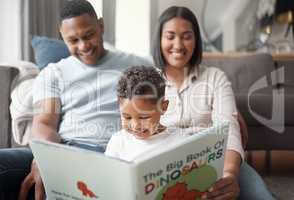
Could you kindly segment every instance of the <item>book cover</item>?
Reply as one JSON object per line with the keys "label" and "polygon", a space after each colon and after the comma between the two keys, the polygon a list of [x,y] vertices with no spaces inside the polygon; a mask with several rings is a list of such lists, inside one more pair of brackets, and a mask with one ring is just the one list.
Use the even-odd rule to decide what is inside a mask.
{"label": "book cover", "polygon": [[157,200],[180,199],[200,199],[200,196],[212,186],[223,175],[224,157],[226,149],[228,125],[210,128],[198,134],[192,135],[184,141],[181,141],[158,155],[150,158],[145,158],[137,163],[136,172],[138,191],[140,200],[151,199]]}

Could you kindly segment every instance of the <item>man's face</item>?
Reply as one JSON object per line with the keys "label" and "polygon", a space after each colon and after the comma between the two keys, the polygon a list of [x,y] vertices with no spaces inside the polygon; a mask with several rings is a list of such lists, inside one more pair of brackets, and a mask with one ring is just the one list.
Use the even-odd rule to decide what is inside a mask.
{"label": "man's face", "polygon": [[71,54],[76,57],[82,62],[88,65],[95,65],[99,59],[103,56],[105,51],[103,45],[103,31],[104,31],[102,19],[97,19],[94,17],[87,14],[84,14],[79,16],[70,18],[69,19],[65,19],[61,22],[60,31],[61,34]]}

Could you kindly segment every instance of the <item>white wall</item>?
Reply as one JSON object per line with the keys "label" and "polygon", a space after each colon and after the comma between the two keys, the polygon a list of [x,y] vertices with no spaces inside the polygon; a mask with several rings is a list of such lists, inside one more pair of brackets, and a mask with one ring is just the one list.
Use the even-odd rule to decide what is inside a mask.
{"label": "white wall", "polygon": [[[205,0],[141,0],[137,1],[131,0],[116,0],[115,10],[116,16],[110,16],[107,18],[115,17],[112,23],[106,22],[107,36],[109,37],[107,41],[113,41],[118,49],[145,56],[150,54],[150,48],[155,26],[160,15],[167,7],[174,5],[185,6],[191,9],[197,16],[199,23],[201,23],[201,14]],[[249,2],[257,0],[220,0],[214,1],[210,0],[207,6],[205,21],[206,28],[210,35],[219,34],[220,29],[214,27],[221,27],[221,31],[225,32],[223,40],[225,50],[234,50],[237,46],[247,42],[250,38],[247,32],[250,28],[250,19],[252,22],[252,6],[247,6]],[[12,61],[20,59],[21,55],[20,46],[20,7],[19,5],[21,0],[1,0],[0,9],[0,22],[1,26],[0,37],[0,62]],[[98,11],[99,14],[103,13],[107,13],[107,10],[102,12],[102,0],[89,0]],[[110,23],[113,27],[112,29],[108,28]],[[242,14],[244,7],[246,11]],[[104,0],[108,2],[111,0]]]}
{"label": "white wall", "polygon": [[187,7],[193,11],[196,15],[198,19],[199,18],[200,12],[202,8],[204,0],[180,0],[182,1],[176,0],[158,0],[158,8],[159,14],[158,16],[166,9],[171,6],[183,6]]}
{"label": "white wall", "polygon": [[151,43],[158,17],[167,8],[173,5],[184,6],[188,7],[196,13],[200,13],[202,2],[204,0],[181,0],[183,1],[175,0],[142,0],[138,1],[130,0],[117,0],[116,5],[116,9],[115,44],[116,48],[139,55],[147,56],[150,55],[150,51]]}
{"label": "white wall", "polygon": [[117,0],[116,5],[116,20],[115,31],[116,29],[115,38],[115,44],[116,48],[124,51],[133,53],[139,55],[145,56],[149,55],[150,43],[150,33],[151,35],[150,26],[150,0],[141,0],[137,1],[131,0]]}
{"label": "white wall", "polygon": [[103,1],[101,0],[88,0],[92,5],[94,8],[96,12],[98,18],[101,17],[102,17],[103,9]]}
{"label": "white wall", "polygon": [[[200,16],[204,0],[146,0],[135,1],[133,0],[116,0],[116,12],[114,29],[116,34],[110,38],[114,37],[115,45],[118,49],[145,56],[150,54],[151,41],[156,23],[159,16],[166,8],[173,5],[184,6],[188,7],[195,13],[200,22]],[[20,59],[21,55],[20,46],[20,26],[19,22],[20,18],[20,9],[19,5],[21,0],[1,0],[0,9],[0,22],[2,31],[0,31],[0,62]],[[98,12],[101,17],[102,10],[102,0],[89,0]],[[213,23],[219,23],[208,14],[207,17],[207,27],[209,31],[214,27]],[[213,6],[208,5],[211,13],[217,13]],[[229,0],[221,0],[224,1],[231,1]],[[109,27],[106,23],[106,28]]]}
{"label": "white wall", "polygon": [[[216,1],[198,0],[141,0],[137,1],[131,0],[116,0],[115,33],[114,39],[116,48],[129,52],[144,56],[150,54],[151,41],[154,33],[155,28],[158,18],[163,11],[167,8],[174,5],[181,6],[185,6],[192,10],[195,13],[201,28],[203,25],[202,13],[204,8],[204,4],[208,3],[205,11],[205,27],[210,39],[214,40],[221,34],[223,34],[223,47],[225,51],[233,51],[239,46],[248,43],[252,38],[254,30],[252,29],[251,24],[254,20],[254,9],[256,6],[256,0],[218,0]],[[203,33],[201,37],[205,38]]]}
{"label": "white wall", "polygon": [[18,60],[21,58],[20,41],[20,8],[19,3],[20,5],[20,0],[1,0],[0,7],[0,22],[1,26],[0,37],[0,62],[6,62]]}

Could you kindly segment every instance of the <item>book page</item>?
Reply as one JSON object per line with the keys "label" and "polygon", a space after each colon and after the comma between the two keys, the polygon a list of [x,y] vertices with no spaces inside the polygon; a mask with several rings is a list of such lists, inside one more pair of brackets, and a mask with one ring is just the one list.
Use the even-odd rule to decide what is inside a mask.
{"label": "book page", "polygon": [[187,195],[196,199],[199,197],[221,177],[223,173],[224,157],[227,141],[228,125],[210,128],[196,135],[193,135],[183,141],[178,143],[159,154],[149,159],[138,162],[137,173],[138,190],[140,195],[139,199],[145,200],[149,199],[162,200],[176,197],[178,191],[183,191]]}

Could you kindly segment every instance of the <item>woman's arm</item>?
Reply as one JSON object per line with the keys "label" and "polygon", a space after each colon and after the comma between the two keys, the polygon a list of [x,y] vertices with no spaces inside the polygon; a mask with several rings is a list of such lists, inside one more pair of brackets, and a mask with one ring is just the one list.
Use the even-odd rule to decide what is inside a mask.
{"label": "woman's arm", "polygon": [[210,188],[206,194],[203,199],[231,200],[237,199],[239,195],[240,190],[238,182],[239,171],[244,155],[244,151],[242,145],[241,139],[240,128],[237,117],[237,112],[235,100],[232,88],[230,83],[225,74],[221,70],[216,70],[213,77],[215,78],[213,81],[214,84],[212,118],[213,122],[222,121],[226,121],[230,123],[230,126],[228,140],[223,173],[223,177],[218,181]]}
{"label": "woman's arm", "polygon": [[221,121],[229,122],[230,126],[228,136],[227,149],[234,151],[240,155],[242,161],[244,157],[244,150],[242,144],[242,140],[240,131],[240,127],[238,119],[238,111],[236,107],[235,97],[230,83],[225,74],[225,73],[219,70],[214,71],[213,90],[212,117],[213,123]]}
{"label": "woman's arm", "polygon": [[226,153],[224,167],[224,174],[229,173],[237,177],[239,176],[240,165],[241,165],[242,160],[240,154],[238,152],[231,150],[227,150]]}

